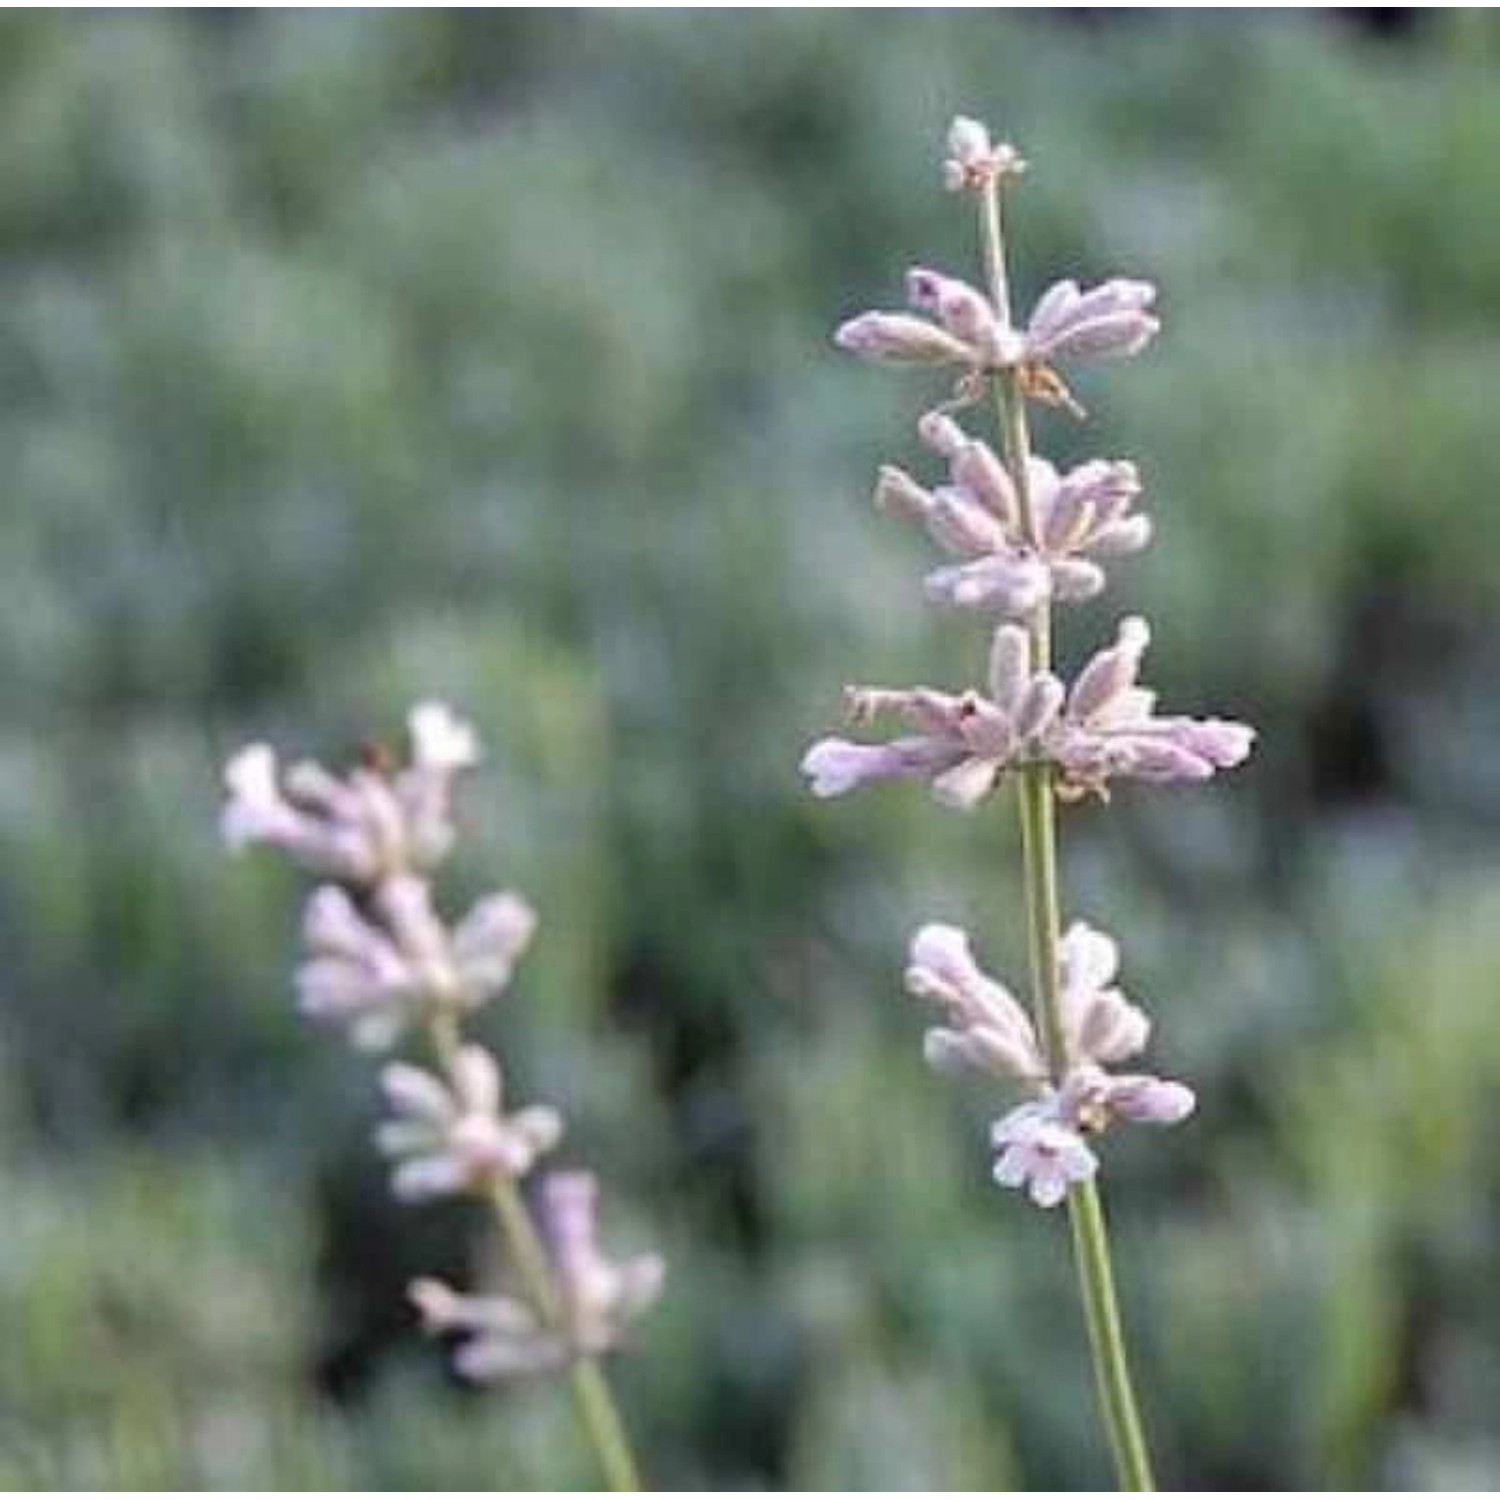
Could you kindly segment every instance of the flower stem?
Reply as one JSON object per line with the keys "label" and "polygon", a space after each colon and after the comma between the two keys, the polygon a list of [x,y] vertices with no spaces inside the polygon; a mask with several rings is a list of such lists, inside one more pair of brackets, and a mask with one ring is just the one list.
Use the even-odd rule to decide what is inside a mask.
{"label": "flower stem", "polygon": [[[570,1365],[570,1381],[577,1411],[611,1490],[618,1492],[642,1490],[639,1471],[625,1425],[597,1357],[577,1356]],[[512,1264],[529,1300],[549,1325],[565,1334],[565,1310],[543,1240],[521,1193],[512,1179],[496,1177],[489,1198],[510,1254]],[[430,1045],[446,1073],[451,1074],[461,1037],[452,1016],[441,1012],[429,1024]]]}
{"label": "flower stem", "polygon": [[[1134,1394],[1115,1291],[1107,1229],[1098,1187],[1092,1179],[1074,1186],[1068,1197],[1069,1216],[1094,1372],[1120,1490],[1149,1491],[1154,1488],[1149,1456]],[[1058,957],[1060,913],[1054,790],[1049,766],[1036,763],[1020,772],[1020,807],[1033,1005],[1053,1076],[1058,1078],[1067,1065],[1067,1049],[1062,1017]],[[1023,528],[1034,546],[1040,540],[1030,487],[1030,442],[1024,395],[1015,374],[1000,374],[993,381],[1006,463],[1016,490]],[[991,181],[981,194],[980,229],[990,295],[1001,319],[1011,322],[998,182]],[[1051,670],[1051,603],[1043,602],[1028,621],[1034,671]]]}

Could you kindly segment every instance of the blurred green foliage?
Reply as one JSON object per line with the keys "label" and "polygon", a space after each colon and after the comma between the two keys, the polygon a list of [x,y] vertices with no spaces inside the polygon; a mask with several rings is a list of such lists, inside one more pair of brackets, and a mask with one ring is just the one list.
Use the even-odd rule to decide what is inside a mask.
{"label": "blurred green foliage", "polygon": [[296,885],[266,862],[227,860],[214,841],[218,762],[250,734],[339,760],[423,695],[445,696],[478,721],[493,754],[471,786],[453,901],[508,881],[540,905],[543,936],[514,993],[485,1021],[527,1089],[570,1110],[572,1155],[605,1173],[612,1239],[669,1253],[672,1291],[617,1374],[655,1477],[671,1485],[1084,1486],[1105,1476],[1061,1226],[987,1187],[983,1125],[997,1101],[928,1078],[897,980],[906,933],[928,916],[969,923],[996,969],[1022,965],[1010,809],[955,819],[908,790],[816,806],[794,772],[846,679],[963,681],[982,643],[919,605],[923,543],[866,511],[875,463],[913,454],[909,424],[937,388],[837,360],[825,336],[839,316],[893,299],[908,261],[971,265],[971,225],[935,183],[941,128],[961,108],[1014,135],[1034,162],[1013,214],[1020,284],[1121,270],[1160,281],[1169,334],[1140,366],[1085,383],[1089,428],[1043,423],[1048,452],[1137,457],[1161,543],[1064,629],[1075,658],[1127,607],[1151,612],[1163,694],[1256,721],[1263,749],[1247,771],[1199,793],[1126,795],[1065,828],[1070,908],[1126,936],[1127,981],[1159,1011],[1158,1062],[1202,1088],[1192,1128],[1107,1148],[1125,1299],[1164,1477],[1178,1486],[1490,1486],[1500,1479],[1500,1168],[1486,1150],[1500,1065],[1500,704],[1491,685],[1500,615],[1500,510],[1492,501],[1500,351],[1500,39],[1484,17],[1448,17],[1379,41],[1320,18],[1074,20],[984,13],[268,13],[10,15],[0,28],[0,527],[0,966],[7,1002],[0,1031],[0,1480],[15,1486],[509,1487],[592,1483],[558,1391],[462,1392],[407,1323],[400,1286],[419,1269],[469,1275],[490,1251],[464,1213],[396,1214],[368,1152],[369,1070],[291,1015]]}

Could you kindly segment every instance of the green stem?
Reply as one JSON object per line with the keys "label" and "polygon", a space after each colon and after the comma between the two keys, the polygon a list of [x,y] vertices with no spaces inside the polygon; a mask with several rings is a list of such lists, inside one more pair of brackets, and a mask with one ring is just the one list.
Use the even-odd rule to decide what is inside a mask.
{"label": "green stem", "polygon": [[[611,1490],[618,1492],[642,1490],[640,1475],[625,1425],[598,1359],[580,1355],[570,1365],[570,1382],[578,1413]],[[544,1243],[524,1199],[512,1179],[496,1177],[489,1196],[516,1272],[530,1302],[552,1328],[566,1332],[565,1309]],[[431,1045],[445,1072],[449,1074],[462,1039],[452,1015],[439,1011],[428,1026]]]}
{"label": "green stem", "polygon": [[[1093,1180],[1074,1186],[1068,1197],[1068,1209],[1093,1367],[1120,1490],[1154,1490],[1149,1456],[1133,1389],[1113,1278],[1107,1229],[1098,1187]],[[1054,789],[1049,765],[1029,765],[1020,772],[1020,808],[1033,1006],[1055,1081],[1068,1066],[1068,1049],[1062,1015],[1058,956],[1060,908]],[[1000,374],[993,383],[1007,466],[1015,487],[1023,530],[1034,546],[1041,540],[1030,490],[1030,441],[1024,394],[1015,374]],[[1011,321],[998,183],[991,182],[981,196],[981,234],[990,295],[1000,317]],[[1043,603],[1028,622],[1034,672],[1051,670],[1051,604]]]}

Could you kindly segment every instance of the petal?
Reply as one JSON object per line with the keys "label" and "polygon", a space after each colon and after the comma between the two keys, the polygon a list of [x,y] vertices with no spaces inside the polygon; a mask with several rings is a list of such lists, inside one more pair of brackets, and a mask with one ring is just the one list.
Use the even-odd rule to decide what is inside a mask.
{"label": "petal", "polygon": [[967,440],[951,457],[950,470],[953,483],[970,492],[1006,527],[1015,527],[1019,516],[1019,507],[1014,485],[1004,465],[988,445],[978,440]]}
{"label": "petal", "polygon": [[988,665],[988,685],[993,703],[1008,716],[1014,716],[1032,676],[1032,651],[1029,633],[1019,625],[1004,624],[997,628],[991,644]]}
{"label": "petal", "polygon": [[1076,721],[1087,722],[1094,719],[1122,694],[1134,688],[1143,654],[1150,641],[1150,630],[1144,619],[1134,616],[1123,619],[1118,627],[1116,644],[1095,654],[1075,681],[1069,695],[1068,715]]}
{"label": "petal", "polygon": [[941,805],[955,810],[970,811],[992,792],[1003,769],[1003,763],[995,758],[974,756],[966,759],[934,778],[931,785],[932,797]]}
{"label": "petal", "polygon": [[468,1186],[469,1174],[466,1164],[447,1154],[434,1154],[411,1158],[401,1163],[392,1175],[391,1188],[395,1197],[402,1202],[416,1203],[461,1192]]}
{"label": "petal", "polygon": [[470,1043],[460,1048],[453,1059],[451,1067],[454,1090],[465,1112],[485,1116],[495,1116],[501,1103],[501,1077],[499,1064],[492,1054],[478,1044]]}
{"label": "petal", "polygon": [[941,365],[953,364],[968,365],[975,363],[975,351],[942,329],[922,319],[899,313],[868,312],[842,324],[834,335],[835,344],[842,349],[873,361],[896,364]]}
{"label": "petal", "polygon": [[1181,1083],[1145,1075],[1133,1075],[1112,1080],[1107,1100],[1109,1108],[1124,1118],[1136,1122],[1171,1125],[1186,1119],[1196,1108],[1196,1098],[1192,1089]]}
{"label": "petal", "polygon": [[404,1062],[392,1062],[382,1069],[380,1080],[381,1088],[391,1109],[399,1115],[445,1129],[457,1117],[454,1101],[445,1085],[433,1073]]}
{"label": "petal", "polygon": [[449,773],[475,766],[480,758],[478,738],[472,726],[457,717],[448,705],[433,700],[416,705],[407,716],[414,764],[426,770]]}
{"label": "petal", "polygon": [[1119,969],[1119,946],[1110,935],[1080,920],[1071,923],[1061,938],[1059,949],[1059,961],[1063,987],[1091,991],[1101,989],[1113,980]]}

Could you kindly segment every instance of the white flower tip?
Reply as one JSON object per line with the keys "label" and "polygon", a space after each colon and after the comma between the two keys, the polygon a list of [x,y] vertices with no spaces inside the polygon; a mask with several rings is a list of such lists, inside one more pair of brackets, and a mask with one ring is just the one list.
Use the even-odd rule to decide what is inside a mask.
{"label": "white flower tip", "polygon": [[447,704],[435,700],[417,704],[407,716],[414,763],[426,770],[450,772],[473,767],[480,759],[479,741],[472,726],[457,717]]}
{"label": "white flower tip", "polygon": [[430,1333],[445,1331],[462,1323],[462,1298],[444,1283],[434,1278],[423,1277],[413,1280],[407,1286],[407,1297],[417,1311],[424,1330]]}
{"label": "white flower tip", "polygon": [[808,778],[812,795],[821,799],[835,798],[858,786],[867,757],[864,752],[869,748],[838,738],[825,738],[812,745],[805,754],[800,764],[801,773]]}
{"label": "white flower tip", "polygon": [[910,964],[913,969],[926,969],[940,972],[956,968],[972,968],[974,964],[967,933],[956,925],[944,923],[928,923],[921,927],[912,937],[909,949]]}
{"label": "white flower tip", "polygon": [[220,816],[220,833],[226,844],[237,850],[268,836],[284,815],[285,805],[277,784],[277,759],[272,747],[263,743],[254,743],[243,748],[230,758],[223,771],[223,781],[230,798]]}

